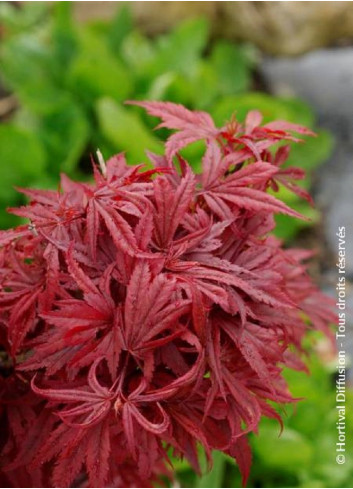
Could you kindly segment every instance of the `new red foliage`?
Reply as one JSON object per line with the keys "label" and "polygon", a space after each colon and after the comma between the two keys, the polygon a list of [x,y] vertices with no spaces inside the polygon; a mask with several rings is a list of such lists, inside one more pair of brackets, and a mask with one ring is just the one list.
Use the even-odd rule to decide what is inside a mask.
{"label": "new red foliage", "polygon": [[[261,126],[261,115],[252,111],[243,125],[234,120],[218,130],[208,114],[190,111],[173,103],[139,102],[152,115],[162,118],[161,126],[179,130],[167,140],[165,156],[149,155],[156,170],[128,166],[122,153],[101,164],[101,172],[94,166],[94,184],[76,183],[62,175],[60,191],[20,190],[30,198],[30,205],[9,211],[30,220],[30,225],[0,233],[1,399],[2,432],[0,436],[1,484],[16,487],[145,487],[167,472],[168,449],[172,447],[176,455],[185,456],[198,471],[197,443],[203,445],[210,459],[212,449],[222,450],[237,460],[245,485],[252,458],[246,434],[257,429],[261,415],[281,419],[268,400],[283,403],[293,401],[281,374],[283,366],[305,368],[300,359],[302,337],[310,326],[329,334],[329,323],[336,321],[329,302],[312,283],[302,262],[306,255],[298,250],[287,250],[270,233],[274,226],[274,213],[301,216],[266,191],[283,185],[306,198],[310,198],[292,180],[303,176],[302,170],[281,168],[288,155],[288,147],[278,147],[278,141],[297,140],[291,133],[308,134],[307,129],[281,121]],[[202,175],[195,175],[178,151],[195,140],[206,141]]]}

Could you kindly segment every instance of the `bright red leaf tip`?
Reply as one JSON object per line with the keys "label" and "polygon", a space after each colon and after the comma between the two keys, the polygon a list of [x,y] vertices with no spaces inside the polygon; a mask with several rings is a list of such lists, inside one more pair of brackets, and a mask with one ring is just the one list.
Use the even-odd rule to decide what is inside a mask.
{"label": "bright red leaf tip", "polygon": [[[133,102],[163,120],[160,126],[176,131],[167,139],[164,156],[147,153],[156,169],[144,171],[142,166],[128,166],[122,153],[101,164],[102,174],[94,164],[94,183],[76,183],[62,175],[60,192],[20,189],[30,200],[29,205],[10,211],[30,221],[28,225],[0,233],[0,339],[2,347],[1,406],[7,429],[1,433],[1,480],[11,487],[148,487],[167,473],[167,451],[170,446],[198,470],[197,445],[201,443],[210,459],[212,450],[221,450],[236,459],[245,484],[250,472],[251,453],[246,434],[257,429],[262,415],[282,421],[272,404],[293,401],[282,376],[282,367],[306,368],[301,359],[303,337],[309,327],[330,333],[330,324],[336,320],[330,302],[312,282],[303,263],[308,253],[283,248],[281,242],[270,235],[274,225],[274,213],[302,217],[268,192],[270,188],[276,192],[281,184],[310,201],[310,196],[294,182],[304,177],[301,169],[282,168],[290,149],[277,143],[297,139],[293,133],[311,135],[308,129],[280,121],[261,126],[262,116],[258,111],[250,112],[243,125],[234,119],[218,129],[209,115],[167,102]],[[196,175],[178,152],[197,139],[206,141],[202,175]]]}

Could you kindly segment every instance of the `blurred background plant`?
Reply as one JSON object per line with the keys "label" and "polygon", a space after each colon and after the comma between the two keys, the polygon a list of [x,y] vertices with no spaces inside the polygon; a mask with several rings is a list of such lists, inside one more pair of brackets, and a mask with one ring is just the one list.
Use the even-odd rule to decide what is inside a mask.
{"label": "blurred background plant", "polygon": [[[253,46],[246,44],[236,44],[223,40],[211,40],[207,19],[199,18],[184,21],[167,34],[151,39],[143,35],[134,25],[128,7],[121,8],[111,21],[96,21],[80,24],[73,22],[71,2],[25,2],[20,6],[5,2],[0,5],[1,38],[0,73],[6,101],[11,94],[13,106],[0,127],[0,161],[12,163],[3,167],[0,182],[0,226],[4,228],[14,224],[16,219],[3,211],[6,206],[20,204],[19,198],[13,190],[14,185],[27,185],[41,187],[56,187],[58,172],[63,171],[74,177],[83,177],[90,169],[90,157],[99,147],[105,157],[126,149],[130,163],[145,161],[145,148],[158,152],[161,147],[159,139],[164,137],[163,131],[153,132],[153,125],[139,109],[123,106],[125,99],[171,100],[195,109],[204,109],[210,112],[218,124],[230,119],[233,112],[242,121],[249,110],[256,108],[262,112],[266,122],[272,119],[284,119],[314,128],[319,133],[316,139],[307,139],[306,144],[294,146],[288,163],[304,167],[309,173],[302,185],[307,189],[310,185],[310,173],[328,157],[332,144],[330,133],[315,128],[315,117],[309,106],[299,99],[274,97],[265,92],[256,76],[257,53]],[[292,238],[307,223],[279,216],[277,234],[286,239]],[[283,188],[280,196],[289,204],[315,221],[319,215],[306,203]],[[200,164],[200,145],[196,144],[185,155],[197,171]]]}
{"label": "blurred background plant", "polygon": [[[304,101],[291,97],[275,97],[269,94],[257,71],[258,53],[252,45],[211,38],[207,19],[199,18],[184,21],[168,33],[152,38],[146,36],[135,26],[128,8],[121,8],[111,20],[77,23],[72,19],[72,2],[25,2],[21,4],[2,2],[0,6],[0,118],[0,156],[2,164],[0,172],[0,227],[5,228],[18,224],[16,218],[5,213],[5,207],[21,204],[21,198],[13,189],[13,185],[55,189],[59,172],[63,171],[76,178],[89,178],[91,164],[90,157],[99,148],[105,157],[126,149],[130,163],[145,161],[145,148],[159,152],[165,131],[154,132],[150,120],[137,108],[122,105],[126,99],[168,100],[184,104],[193,109],[205,109],[212,114],[217,124],[230,119],[233,113],[242,121],[249,110],[258,109],[263,113],[266,122],[272,119],[284,119],[313,128],[319,135],[292,148],[288,164],[301,167],[309,172],[302,187],[310,188],[314,170],[328,158],[332,147],[332,137],[328,132],[317,128],[313,111]],[[319,360],[314,347],[310,362],[311,377],[301,373],[286,372],[293,394],[308,399],[286,409],[284,416],[285,430],[279,438],[279,425],[272,420],[263,420],[258,436],[252,436],[254,460],[249,487],[351,487],[353,480],[353,453],[347,454],[347,463],[339,467],[335,461],[335,446],[337,438],[334,381],[334,368],[330,362]],[[242,484],[235,462],[215,452],[213,469],[200,478],[184,462],[175,462],[177,482],[184,487],[238,487]],[[305,226],[313,226],[319,219],[318,212],[283,188],[280,197],[297,210],[313,219],[310,224],[282,216],[278,217],[277,235],[291,242]],[[185,155],[196,170],[200,168],[200,146],[196,143]],[[347,432],[353,428],[351,419],[347,417]],[[312,343],[317,346],[323,339],[311,338]],[[347,406],[353,398],[348,392]]]}

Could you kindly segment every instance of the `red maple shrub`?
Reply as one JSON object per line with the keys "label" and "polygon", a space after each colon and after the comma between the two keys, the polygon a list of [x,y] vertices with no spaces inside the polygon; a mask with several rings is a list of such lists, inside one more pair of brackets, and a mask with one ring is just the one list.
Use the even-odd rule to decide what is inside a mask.
{"label": "red maple shrub", "polygon": [[[212,450],[221,450],[235,458],[246,482],[252,461],[246,433],[256,431],[261,415],[281,419],[270,401],[285,403],[293,400],[281,375],[283,366],[301,369],[302,338],[309,327],[328,332],[330,322],[336,320],[329,303],[309,278],[303,261],[311,255],[307,251],[283,249],[281,242],[269,234],[274,227],[274,214],[283,213],[298,218],[302,217],[266,191],[284,185],[305,198],[310,198],[293,180],[303,177],[302,170],[282,167],[289,153],[286,145],[270,152],[269,148],[284,140],[298,141],[291,133],[310,134],[305,128],[280,121],[262,125],[260,113],[251,111],[243,125],[234,120],[218,130],[209,115],[169,103],[138,103],[163,121],[160,127],[179,130],[167,140],[164,157],[149,153],[154,170],[128,166],[122,153],[105,162],[100,158],[100,170],[94,164],[94,184],[73,182],[63,174],[59,191],[19,190],[31,199],[29,205],[9,211],[30,220],[30,225],[1,232],[0,352],[1,426],[0,442],[1,484],[16,487],[150,487],[161,474],[168,474],[168,451],[185,458],[198,470],[197,443],[203,446],[210,460]],[[206,142],[202,174],[196,176],[178,151],[198,139]]]}

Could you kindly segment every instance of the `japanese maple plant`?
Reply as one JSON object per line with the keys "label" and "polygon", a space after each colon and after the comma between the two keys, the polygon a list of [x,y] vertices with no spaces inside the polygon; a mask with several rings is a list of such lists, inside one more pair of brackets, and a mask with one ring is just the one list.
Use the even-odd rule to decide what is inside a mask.
{"label": "japanese maple plant", "polygon": [[[18,189],[30,199],[29,205],[9,211],[30,221],[28,225],[1,232],[0,352],[1,426],[0,440],[1,486],[23,487],[150,487],[165,477],[173,478],[169,456],[185,457],[198,472],[199,445],[203,447],[211,465],[213,450],[220,450],[236,459],[245,485],[252,459],[246,434],[257,430],[261,415],[281,420],[274,405],[294,401],[282,376],[283,366],[304,370],[302,340],[309,327],[328,333],[335,316],[328,300],[312,282],[303,263],[312,253],[296,249],[285,249],[272,234],[275,213],[303,218],[273,195],[282,185],[310,201],[310,197],[294,181],[304,176],[302,169],[283,167],[290,150],[282,141],[300,141],[293,134],[313,134],[301,126],[279,121],[263,125],[258,111],[250,112],[243,125],[234,118],[222,128],[217,128],[208,113],[191,111],[175,103],[139,102],[152,115],[163,119],[159,127],[177,130],[167,139],[164,156],[147,153],[153,167],[128,166],[123,153],[104,161],[101,155],[93,166],[94,183],[73,182],[63,174],[59,191]],[[199,139],[205,143],[201,174],[195,174],[179,151]]]}

